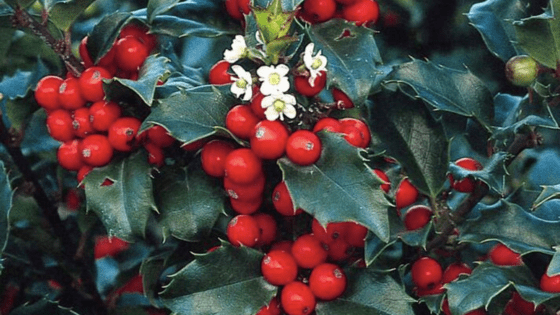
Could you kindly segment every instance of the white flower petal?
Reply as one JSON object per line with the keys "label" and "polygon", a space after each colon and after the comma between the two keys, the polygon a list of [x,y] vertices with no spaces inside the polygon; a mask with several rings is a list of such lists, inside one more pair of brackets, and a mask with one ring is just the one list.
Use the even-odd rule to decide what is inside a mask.
{"label": "white flower petal", "polygon": [[241,77],[247,72],[239,65],[232,65],[231,68],[234,73],[239,77]]}
{"label": "white flower petal", "polygon": [[289,104],[286,104],[284,110],[283,109],[283,114],[287,116],[288,118],[292,119],[296,117],[297,113],[296,108],[293,106]]}
{"label": "white flower petal", "polygon": [[252,85],[248,84],[248,88],[245,89],[245,92],[244,96],[242,100],[245,101],[249,101],[252,97]]}
{"label": "white flower petal", "polygon": [[261,106],[262,108],[266,108],[271,107],[274,102],[276,99],[276,97],[271,95],[264,97],[261,102]]}
{"label": "white flower petal", "polygon": [[259,78],[261,81],[265,81],[268,77],[274,70],[272,67],[266,66],[262,66],[257,69],[257,74],[259,77]]}
{"label": "white flower petal", "polygon": [[278,119],[278,118],[280,114],[275,110],[273,106],[271,106],[266,109],[265,113],[264,113],[267,119],[268,120],[272,121]]}
{"label": "white flower petal", "polygon": [[295,96],[294,96],[290,94],[284,94],[279,98],[287,104],[295,105],[296,104],[296,100]]}
{"label": "white flower petal", "polygon": [[289,69],[290,70],[288,66],[284,64],[279,64],[276,68],[276,72],[280,75],[284,77],[285,76],[289,73]]}

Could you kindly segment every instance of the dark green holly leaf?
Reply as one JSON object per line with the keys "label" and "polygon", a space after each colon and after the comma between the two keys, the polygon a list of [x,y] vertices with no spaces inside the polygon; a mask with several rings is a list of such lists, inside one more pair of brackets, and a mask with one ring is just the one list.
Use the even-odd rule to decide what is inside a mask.
{"label": "dark green holly leaf", "polygon": [[315,55],[319,50],[327,59],[327,88],[335,87],[346,93],[354,103],[356,107],[361,106],[375,87],[376,78],[383,73],[377,70],[376,66],[382,62],[379,51],[375,42],[372,30],[364,27],[356,27],[353,23],[347,22],[341,19],[332,19],[332,20],[314,25],[306,30],[311,40],[315,45],[314,51]]}
{"label": "dark green holly leaf", "polygon": [[23,97],[17,97],[13,99],[7,101],[6,106],[6,114],[8,117],[11,124],[11,127],[17,129],[15,130],[23,131],[23,130],[30,119],[34,112],[40,108],[35,100],[34,95],[34,91],[28,90],[27,94]]}
{"label": "dark green holly leaf", "polygon": [[560,184],[556,184],[558,185],[547,186],[543,186],[542,192],[540,194],[534,202],[532,208],[534,209],[540,206],[545,202],[549,200],[554,199],[560,198]]}
{"label": "dark green holly leaf", "polygon": [[152,305],[158,305],[159,301],[159,296],[158,296],[160,289],[159,282],[160,278],[164,271],[168,266],[167,261],[171,253],[167,251],[164,251],[158,254],[153,255],[143,260],[140,269],[140,273],[142,276],[142,282],[144,290],[144,294],[149,300]]}
{"label": "dark green holly leaf", "polygon": [[385,273],[376,272],[369,269],[350,269],[346,271],[348,287],[342,296],[332,301],[318,303],[316,309],[317,315],[337,315],[342,314],[365,315],[401,315],[414,314],[411,304],[416,301],[406,294],[403,288],[389,275]]}
{"label": "dark green holly leaf", "polygon": [[174,16],[164,15],[155,17],[152,23],[151,31],[156,34],[167,35],[177,37],[193,36],[206,37],[215,37],[225,35],[235,34],[239,31],[236,28],[228,27],[228,25],[215,25],[209,24],[203,21],[198,21],[191,19],[187,19]]}
{"label": "dark green holly leaf", "polygon": [[87,49],[93,62],[96,63],[112,48],[122,28],[132,20],[132,14],[127,12],[114,12],[116,13],[109,14],[102,18],[100,22],[96,24],[91,33],[89,34],[87,44]]}
{"label": "dark green holly leaf", "polygon": [[560,21],[556,18],[560,16],[560,4],[558,0],[551,0],[549,6],[545,12],[539,16],[535,16],[514,22],[515,29],[519,46],[539,63],[551,69],[556,69],[557,62],[560,58],[560,39],[556,36],[560,31]]}
{"label": "dark green holly leaf", "polygon": [[445,111],[468,117],[474,117],[486,127],[492,125],[494,112],[492,95],[483,82],[469,71],[460,71],[436,65],[432,63],[415,59],[411,62],[395,67],[394,72],[390,74],[386,83],[389,88],[393,88],[397,87],[412,98],[419,98],[429,104],[436,110]]}
{"label": "dark green holly leaf", "polygon": [[167,65],[169,61],[167,58],[154,55],[150,55],[144,62],[139,71],[139,76],[137,80],[131,80],[118,78],[114,78],[108,83],[106,83],[105,87],[108,97],[112,99],[113,94],[119,94],[123,93],[122,89],[128,89],[134,93],[146,104],[150,106],[154,100],[155,90],[158,82],[162,76],[167,75],[170,71]]}
{"label": "dark green holly leaf", "polygon": [[449,157],[448,156],[449,144],[442,125],[432,118],[424,104],[413,100],[399,93],[384,92],[378,95],[374,106],[370,107],[369,119],[368,123],[372,134],[373,147],[377,152],[381,152],[398,160],[417,189],[426,195],[434,197],[442,190],[445,183]]}
{"label": "dark green holly leaf", "polygon": [[546,272],[548,276],[553,276],[559,274],[560,274],[560,247],[556,246],[554,248],[555,251],[553,255],[552,259],[549,264]]}
{"label": "dark green holly leaf", "polygon": [[60,29],[64,31],[68,31],[76,19],[78,19],[83,11],[92,4],[96,0],[74,0],[70,1],[58,2],[48,9],[49,15],[49,19]]}
{"label": "dark green holly leaf", "polygon": [[144,130],[155,124],[161,125],[165,127],[173,137],[184,143],[189,143],[216,133],[218,127],[225,127],[225,118],[230,108],[238,102],[229,91],[229,85],[216,87],[207,85],[191,89],[181,93],[176,93],[165,99],[158,100],[157,105],[153,108],[151,113],[145,120],[140,130]]}
{"label": "dark green holly leaf", "polygon": [[157,199],[158,208],[160,212],[159,220],[165,237],[171,235],[179,239],[191,242],[199,241],[208,235],[215,224],[220,214],[224,212],[224,204],[226,196],[219,182],[205,173],[202,169],[199,163],[192,163],[185,169],[174,169],[174,173],[162,178],[162,187],[158,186]]}
{"label": "dark green holly leaf", "polygon": [[[92,170],[86,177],[84,181],[88,211],[94,211],[105,225],[109,235],[114,235],[130,242],[134,241],[135,237],[143,237],[151,213],[156,207],[152,190],[151,166],[147,161],[147,156],[142,150],[127,158],[115,161],[105,167]],[[102,185],[107,178],[114,183],[108,185]]]}
{"label": "dark green holly leaf", "polygon": [[261,8],[257,7],[253,8],[253,12],[257,26],[260,31],[260,33],[265,44],[267,44],[277,39],[287,36],[294,18],[294,12],[284,12],[282,5],[281,0],[274,0],[265,8]]}
{"label": "dark green holly leaf", "polygon": [[256,314],[261,306],[268,304],[277,291],[277,287],[270,284],[263,279],[260,269],[263,253],[253,249],[245,247],[236,248],[227,243],[223,243],[221,247],[207,254],[196,255],[196,259],[171,277],[172,280],[161,295],[164,305],[179,315],[220,315],[243,314]]}
{"label": "dark green holly leaf", "polygon": [[505,194],[506,190],[505,184],[505,178],[507,174],[507,170],[505,166],[505,161],[508,157],[507,153],[503,152],[500,152],[493,155],[491,159],[485,164],[483,169],[479,171],[475,171],[467,170],[458,166],[454,163],[449,163],[449,171],[455,180],[460,180],[466,177],[470,177],[476,180],[480,180],[488,185],[493,190],[500,194]]}
{"label": "dark green holly leaf", "polygon": [[[280,0],[281,6],[285,11],[295,11],[299,5],[304,1],[302,0]],[[259,7],[264,8],[268,7],[274,0],[254,0],[253,3],[255,7]]]}
{"label": "dark green holly leaf", "polygon": [[464,314],[469,311],[484,307],[485,309],[498,294],[514,284],[526,286],[533,286],[536,284],[530,270],[526,266],[508,267],[502,267],[496,266],[490,263],[482,263],[473,270],[472,274],[464,279],[452,282],[445,285],[450,309],[453,314]]}
{"label": "dark green holly leaf", "polygon": [[512,25],[512,21],[525,17],[525,7],[523,1],[517,0],[513,1],[509,0],[486,0],[486,1],[474,4],[470,9],[467,16],[471,23],[480,33],[489,50],[495,55],[505,62],[514,56],[520,54],[520,49],[515,45],[516,39],[514,26]]}
{"label": "dark green holly leaf", "polygon": [[312,215],[324,226],[330,222],[355,221],[365,226],[386,243],[389,239],[389,223],[387,211],[390,205],[380,187],[381,181],[365,163],[364,159],[360,155],[360,150],[347,143],[341,135],[327,132],[317,133],[321,140],[323,149],[320,159],[313,165],[304,167],[294,164],[286,158],[279,159],[278,163],[283,173],[286,184],[294,201],[294,207],[301,208]]}
{"label": "dark green holly leaf", "polygon": [[555,310],[560,309],[560,294],[554,293],[545,292],[539,289],[538,285],[528,286],[514,284],[516,290],[521,296],[524,300],[532,302],[535,305],[543,305]]}
{"label": "dark green holly leaf", "polygon": [[[8,238],[9,234],[9,215],[12,205],[13,192],[11,188],[10,182],[7,175],[4,167],[4,163],[0,160],[0,257],[1,257],[7,243]],[[0,262],[0,272],[2,268],[1,261]]]}
{"label": "dark green holly leaf", "polygon": [[433,295],[429,295],[425,296],[419,298],[419,302],[420,302],[426,305],[432,314],[440,314],[443,301],[446,297],[444,294],[437,294]]}
{"label": "dark green holly leaf", "polygon": [[17,308],[10,312],[10,314],[15,315],[42,315],[46,314],[53,315],[79,315],[79,314],[67,308],[62,307],[58,303],[45,299],[39,301],[31,304],[25,304]]}
{"label": "dark green holly leaf", "polygon": [[148,4],[147,5],[147,15],[148,23],[152,23],[153,19],[158,15],[163,13],[167,11],[177,4],[180,0],[149,0]]}
{"label": "dark green holly leaf", "polygon": [[560,221],[543,220],[526,211],[517,205],[503,200],[481,209],[478,217],[468,220],[463,224],[458,226],[460,233],[459,240],[471,242],[485,242],[493,240],[498,240],[517,252],[524,253],[535,251],[550,254],[554,253],[553,247],[560,244],[560,230],[557,228]]}

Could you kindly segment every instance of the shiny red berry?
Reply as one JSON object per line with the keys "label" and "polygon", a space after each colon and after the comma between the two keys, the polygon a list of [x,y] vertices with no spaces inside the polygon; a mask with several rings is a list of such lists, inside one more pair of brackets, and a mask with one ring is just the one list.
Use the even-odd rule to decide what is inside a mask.
{"label": "shiny red berry", "polygon": [[57,109],[48,114],[46,121],[46,125],[49,133],[53,139],[64,142],[74,139],[73,119],[70,112],[66,110],[62,109]]}
{"label": "shiny red berry", "polygon": [[105,236],[96,238],[94,248],[94,258],[98,259],[109,256],[115,256],[119,253],[125,250],[129,247],[129,243],[117,237],[112,237]]}
{"label": "shiny red berry", "polygon": [[285,312],[289,315],[307,315],[311,314],[314,310],[316,305],[316,299],[314,295],[309,287],[303,283],[298,281],[295,281],[288,284],[282,289],[281,296],[281,305]]}
{"label": "shiny red berry", "polygon": [[345,222],[346,228],[346,233],[344,234],[344,238],[350,245],[355,247],[362,248],[365,246],[365,239],[369,230],[364,226],[360,224],[353,222]]}
{"label": "shiny red berry", "polygon": [[110,162],[113,155],[113,148],[110,143],[106,136],[99,134],[94,134],[86,137],[82,141],[79,148],[81,153],[82,160],[89,165],[98,167],[106,165]]}
{"label": "shiny red berry", "polygon": [[313,128],[313,132],[318,132],[321,130],[326,130],[330,132],[341,133],[342,131],[342,126],[338,119],[333,118],[329,117],[325,117],[317,121]]}
{"label": "shiny red berry", "polygon": [[328,253],[326,249],[318,238],[317,238],[312,234],[305,234],[298,237],[294,242],[292,246],[291,252],[298,265],[302,268],[306,268],[310,269],[326,261]]}
{"label": "shiny red berry", "polygon": [[164,165],[165,159],[165,155],[162,148],[161,147],[150,142],[144,144],[144,147],[148,154],[148,163],[155,166],[160,167]]}
{"label": "shiny red berry", "polygon": [[269,304],[264,306],[260,308],[256,315],[280,315],[281,313],[280,304],[277,297],[273,297]]}
{"label": "shiny red berry", "polygon": [[262,101],[264,98],[266,96],[259,92],[261,91],[257,89],[254,93],[253,97],[251,100],[250,106],[254,114],[261,120],[265,119],[266,115],[264,114],[266,109],[262,107]]}
{"label": "shiny red berry", "polygon": [[442,283],[449,283],[457,279],[462,274],[471,274],[472,270],[467,264],[460,262],[456,262],[451,264],[444,270],[442,278]]}
{"label": "shiny red berry", "polygon": [[293,216],[301,213],[301,210],[294,209],[293,202],[287,187],[284,180],[276,185],[273,191],[272,195],[272,199],[273,205],[277,212],[285,216]]}
{"label": "shiny red berry", "polygon": [[287,127],[281,122],[277,120],[273,121],[263,120],[256,124],[250,137],[251,148],[256,155],[263,159],[277,159],[283,156],[285,152],[289,134]]}
{"label": "shiny red berry", "polygon": [[230,65],[231,64],[223,59],[212,66],[209,72],[209,76],[208,80],[210,84],[217,85],[229,84],[233,82],[231,76],[228,72]]}
{"label": "shiny red berry", "polygon": [[288,284],[295,280],[298,274],[298,266],[293,256],[288,252],[280,250],[272,250],[265,255],[261,263],[261,272],[266,281],[273,285],[280,286]]}
{"label": "shiny red berry", "polygon": [[225,162],[225,176],[229,178],[233,182],[239,184],[248,184],[255,181],[263,172],[261,159],[250,149],[246,148],[240,148],[234,150],[227,155]]}
{"label": "shiny red berry", "polygon": [[119,68],[128,71],[135,71],[142,65],[149,54],[149,50],[141,41],[136,38],[131,36],[127,36],[127,37],[119,39],[116,44],[115,60]]}
{"label": "shiny red berry", "polygon": [[344,6],[342,10],[342,17],[347,20],[355,22],[359,26],[365,24],[367,25],[375,23],[379,17],[379,6],[375,0],[358,0],[352,4]]}
{"label": "shiny red berry", "polygon": [[371,139],[371,134],[367,125],[362,121],[358,119],[352,118],[344,118],[339,120],[343,128],[342,132],[346,134],[345,129],[346,127],[348,131],[353,130],[347,127],[354,127],[359,131],[359,135],[357,136],[357,140],[355,140],[356,145],[355,143],[348,141],[356,146],[361,148],[365,148],[369,146]]}
{"label": "shiny red berry", "polygon": [[320,23],[329,20],[334,17],[336,10],[336,2],[333,0],[307,0],[303,2],[303,10],[302,14],[312,23]]}
{"label": "shiny red berry", "polygon": [[422,228],[430,222],[433,214],[431,209],[429,207],[422,205],[415,205],[408,209],[404,218],[404,224],[406,229],[410,231],[415,230]]}
{"label": "shiny red berry", "polygon": [[125,152],[131,151],[136,144],[136,136],[141,125],[141,121],[134,117],[121,117],[116,120],[110,127],[108,131],[108,139],[114,149]]}
{"label": "shiny red berry", "polygon": [[129,24],[122,28],[119,34],[119,38],[125,38],[131,36],[136,38],[146,46],[149,53],[156,47],[157,43],[157,39],[155,35],[148,33],[149,28],[134,24]]}
{"label": "shiny red berry", "polygon": [[326,71],[321,71],[319,75],[313,80],[313,85],[309,82],[310,78],[309,76],[299,75],[294,77],[294,86],[297,92],[302,95],[309,97],[312,97],[318,94],[325,87],[326,83],[327,75]]}
{"label": "shiny red berry", "polygon": [[261,120],[254,113],[249,105],[236,105],[229,110],[226,116],[225,123],[227,129],[235,136],[244,140],[248,140],[251,136],[253,132],[254,126]]}
{"label": "shiny red berry", "polygon": [[266,182],[265,177],[263,172],[254,181],[246,184],[239,184],[233,181],[228,177],[224,177],[224,188],[228,196],[233,199],[241,201],[248,201],[256,199],[262,197]]}
{"label": "shiny red berry", "polygon": [[95,133],[91,123],[90,118],[90,113],[89,108],[83,107],[74,111],[73,115],[73,119],[72,126],[73,127],[75,136],[82,138],[90,134]]}
{"label": "shiny red berry", "polygon": [[523,264],[520,254],[515,252],[502,243],[497,243],[489,252],[489,257],[492,263],[499,266],[519,266]]}
{"label": "shiny red berry", "polygon": [[89,108],[90,121],[93,128],[97,131],[102,131],[100,132],[108,131],[109,127],[119,118],[121,117],[121,110],[120,106],[116,103],[111,101],[99,101],[92,104]]}
{"label": "shiny red berry", "polygon": [[424,289],[428,289],[433,288],[439,283],[441,283],[443,272],[441,266],[438,261],[432,258],[428,257],[422,257],[413,263],[411,272],[412,280],[419,288]]}
{"label": "shiny red berry", "polygon": [[390,181],[386,173],[379,169],[375,169],[373,170],[378,177],[386,183],[380,185],[380,188],[386,193],[388,193],[390,189]]}
{"label": "shiny red berry", "polygon": [[63,81],[59,88],[59,94],[58,98],[62,108],[69,110],[75,110],[85,106],[86,102],[81,93],[79,81],[78,79],[73,77],[69,77]]}
{"label": "shiny red berry", "polygon": [[322,145],[318,136],[310,130],[299,130],[294,132],[288,137],[286,147],[286,155],[291,162],[303,166],[307,166],[315,163],[320,157],[322,149]]}
{"label": "shiny red berry", "polygon": [[95,102],[103,100],[105,96],[105,93],[103,89],[103,79],[108,79],[113,78],[109,71],[104,68],[95,66],[97,67],[90,67],[83,71],[79,79],[80,92],[85,100],[91,102]]}
{"label": "shiny red berry", "polygon": [[276,221],[273,216],[265,213],[258,213],[253,215],[258,224],[260,232],[259,240],[257,244],[260,246],[269,245],[276,239],[277,233],[277,225]]}
{"label": "shiny red berry", "polygon": [[71,171],[78,171],[84,164],[81,158],[81,154],[79,150],[80,140],[74,139],[76,140],[71,140],[63,143],[58,149],[57,154],[57,159],[59,164],[64,168]]}
{"label": "shiny red berry", "polygon": [[235,199],[230,197],[230,203],[232,208],[236,213],[241,214],[252,214],[258,211],[262,204],[263,200],[264,199],[260,196],[253,199],[247,200],[243,200]]}
{"label": "shiny red berry", "polygon": [[[460,180],[455,180],[451,174],[449,176],[449,180],[452,188],[457,191],[466,193],[470,193],[474,191],[476,183],[472,178],[467,177]],[[459,159],[454,163],[458,166],[464,169],[472,171],[482,170],[483,166],[477,160],[470,158],[467,157]]]}
{"label": "shiny red berry", "polygon": [[150,142],[160,147],[161,148],[165,148],[171,146],[175,142],[175,138],[172,137],[167,130],[167,129],[162,126],[158,125],[154,125],[147,130],[147,137],[149,141]]}
{"label": "shiny red berry", "polygon": [[333,98],[337,105],[337,108],[342,109],[349,109],[354,107],[354,105],[351,99],[342,91],[336,88],[333,88],[332,91]]}
{"label": "shiny red berry", "polygon": [[232,245],[237,247],[243,245],[249,247],[256,246],[260,233],[257,222],[252,216],[248,215],[238,215],[229,222],[227,228],[226,233],[229,240]]}
{"label": "shiny red berry", "polygon": [[338,239],[342,239],[346,235],[347,231],[348,225],[343,222],[333,222],[327,224],[326,228],[322,226],[318,220],[314,218],[312,221],[312,231],[316,238],[320,240],[323,243],[329,245],[333,242]]}
{"label": "shiny red berry", "polygon": [[399,185],[396,192],[395,197],[396,206],[398,209],[406,207],[412,204],[418,199],[419,193],[417,189],[412,184],[408,178],[404,178]]}
{"label": "shiny red berry", "polygon": [[215,139],[203,145],[201,152],[202,169],[209,175],[215,177],[223,177],[225,174],[225,161],[227,156],[234,150],[234,146],[229,142],[222,140]]}
{"label": "shiny red berry", "polygon": [[327,301],[333,300],[342,295],[346,288],[347,280],[345,273],[339,266],[329,263],[324,263],[317,266],[313,269],[309,278],[309,286],[316,298]]}
{"label": "shiny red berry", "polygon": [[34,95],[37,102],[43,108],[48,111],[52,111],[61,108],[61,105],[59,99],[59,93],[60,87],[63,82],[63,79],[57,76],[50,75],[42,78],[37,84]]}

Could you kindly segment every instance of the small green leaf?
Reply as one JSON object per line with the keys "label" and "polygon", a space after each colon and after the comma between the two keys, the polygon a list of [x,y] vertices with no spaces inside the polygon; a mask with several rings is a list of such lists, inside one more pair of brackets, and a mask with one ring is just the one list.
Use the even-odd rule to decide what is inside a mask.
{"label": "small green leaf", "polygon": [[514,25],[517,36],[517,41],[520,47],[538,62],[543,65],[552,69],[556,69],[557,63],[560,58],[560,37],[557,35],[560,34],[560,22],[558,18],[560,15],[560,2],[557,0],[551,0],[548,8],[543,14],[514,22]]}
{"label": "small green leaf", "polygon": [[377,152],[381,152],[398,160],[401,164],[411,181],[418,190],[427,195],[434,197],[443,189],[447,176],[449,143],[442,125],[433,119],[430,115],[424,104],[413,100],[399,93],[390,93],[386,92],[380,94],[375,103],[370,109],[369,119],[368,123],[372,134],[373,147]]}
{"label": "small green leaf", "polygon": [[555,251],[552,248],[560,243],[560,230],[557,228],[560,221],[548,221],[539,218],[515,204],[502,200],[494,204],[481,209],[478,217],[468,220],[463,224],[458,227],[460,232],[459,240],[471,242],[484,242],[492,240],[498,240],[517,252],[523,253],[536,251],[552,255]]}
{"label": "small green leaf", "polygon": [[87,45],[87,49],[93,62],[96,63],[112,48],[122,28],[132,20],[132,14],[127,12],[115,12],[115,13],[107,15],[101,19],[100,23],[97,23],[88,37]]}
{"label": "small green leaf", "polygon": [[536,284],[531,272],[526,266],[506,267],[502,267],[496,266],[490,263],[483,263],[474,269],[471,275],[462,280],[454,281],[445,285],[450,309],[453,314],[464,314],[470,311],[483,307],[487,307],[498,294],[504,291],[513,284],[527,286],[533,286]]}
{"label": "small green leaf", "polygon": [[118,78],[114,78],[108,83],[105,86],[109,98],[116,93],[123,93],[122,89],[128,89],[137,95],[146,104],[150,106],[154,100],[155,90],[159,79],[170,72],[169,68],[167,67],[168,59],[164,57],[154,55],[150,55],[145,61],[139,71],[139,76],[137,80],[131,80]]}
{"label": "small green leaf", "polygon": [[325,225],[330,222],[336,222],[353,221],[364,225],[386,243],[389,239],[389,223],[387,211],[390,205],[380,187],[381,181],[365,163],[364,159],[360,156],[360,150],[347,143],[341,135],[327,132],[317,133],[321,140],[323,149],[320,159],[313,165],[304,167],[294,164],[286,158],[279,159],[278,163],[284,175],[284,179],[292,197],[296,208],[301,208],[315,217],[321,224]]}
{"label": "small green leaf", "polygon": [[[9,233],[9,217],[10,211],[12,207],[13,191],[10,184],[6,171],[4,167],[4,163],[0,159],[0,258],[7,244]],[[0,260],[0,272],[2,267]]]}
{"label": "small green leaf", "polygon": [[554,199],[560,198],[560,184],[556,184],[558,185],[546,186],[541,187],[543,188],[540,194],[534,202],[532,208],[533,209],[537,208],[547,201]]}
{"label": "small green leaf", "polygon": [[176,5],[179,1],[180,0],[149,0],[149,1],[147,5],[147,13],[148,23],[152,23],[153,19],[158,15],[163,13],[167,11],[172,7]]}
{"label": "small green leaf", "polygon": [[414,314],[411,304],[416,301],[406,294],[404,290],[389,274],[372,271],[371,269],[350,269],[346,271],[348,287],[342,296],[332,301],[318,303],[316,309],[317,315],[337,315],[341,314],[364,315],[378,314],[391,315],[410,315]]}
{"label": "small green leaf", "polygon": [[335,87],[346,93],[354,103],[356,107],[361,106],[375,87],[377,75],[382,75],[382,71],[377,70],[376,66],[382,62],[379,51],[373,36],[373,31],[367,28],[355,26],[353,23],[347,22],[341,19],[332,19],[332,20],[314,25],[306,30],[311,40],[315,45],[314,53],[321,51],[323,55],[327,58],[327,88]]}
{"label": "small green leaf", "polygon": [[221,186],[217,181],[206,174],[202,169],[199,163],[193,163],[185,169],[174,169],[173,174],[170,174],[162,179],[163,188],[158,186],[157,202],[160,213],[159,220],[165,236],[171,235],[179,239],[191,242],[200,241],[210,233],[218,218],[224,211],[224,204],[226,196]]}
{"label": "small green leaf", "polygon": [[223,245],[212,252],[196,256],[195,260],[175,274],[171,276],[172,280],[161,295],[164,305],[179,315],[188,315],[192,314],[207,315],[256,314],[260,307],[266,305],[277,292],[277,287],[270,284],[264,280],[260,271],[260,267],[263,254],[256,250],[245,247],[236,248],[227,243],[223,243]]}
{"label": "small green leaf", "polygon": [[70,1],[58,2],[55,5],[48,9],[49,15],[49,19],[59,28],[64,31],[68,31],[76,19],[78,19],[83,11],[92,4],[96,0],[74,0]]}
{"label": "small green leaf", "polygon": [[225,118],[230,108],[238,102],[229,91],[229,85],[216,87],[207,85],[191,89],[181,93],[176,93],[167,98],[159,100],[157,106],[154,106],[151,113],[145,120],[140,130],[144,130],[155,124],[161,125],[165,127],[173,137],[184,143],[189,143],[216,133],[218,127],[225,127]]}
{"label": "small green leaf", "polygon": [[[143,237],[152,210],[156,209],[152,189],[151,166],[147,161],[147,157],[144,152],[141,151],[125,159],[114,162],[105,167],[92,170],[86,177],[84,182],[87,200],[87,209],[96,213],[105,225],[109,235],[114,235],[130,242],[134,241],[135,237]],[[112,181],[112,185],[103,185],[106,179]]]}
{"label": "small green leaf", "polygon": [[436,65],[432,63],[414,59],[414,61],[397,66],[386,82],[387,87],[392,89],[397,87],[406,94],[413,98],[419,98],[429,104],[436,110],[445,111],[468,117],[473,117],[480,121],[487,128],[492,125],[494,112],[492,95],[483,82],[469,71],[460,71]]}
{"label": "small green leaf", "polygon": [[284,12],[282,8],[281,0],[273,0],[265,9],[254,7],[253,11],[257,25],[263,40],[266,44],[284,36],[288,35],[294,16],[294,12]]}

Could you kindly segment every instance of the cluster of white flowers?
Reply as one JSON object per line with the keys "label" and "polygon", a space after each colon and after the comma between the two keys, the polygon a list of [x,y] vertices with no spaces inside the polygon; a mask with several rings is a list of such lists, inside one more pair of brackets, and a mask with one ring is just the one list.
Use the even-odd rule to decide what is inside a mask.
{"label": "cluster of white flowers", "polygon": [[[274,120],[278,119],[283,120],[285,116],[291,119],[296,117],[297,112],[295,107],[296,103],[296,98],[290,94],[285,94],[290,88],[289,80],[287,76],[290,70],[288,66],[284,64],[278,64],[280,65],[262,66],[257,69],[258,81],[261,82],[260,91],[265,96],[262,101],[262,107],[266,108],[265,115],[268,120]],[[231,92],[237,97],[245,101],[250,100],[252,96],[253,84],[253,79],[250,73],[237,64],[231,67],[237,77],[231,87]],[[316,76],[320,76],[322,71],[326,70],[327,59],[319,52],[313,57],[314,45],[315,44],[311,43],[306,46],[303,58],[304,64],[307,69],[310,73],[309,82],[313,87]],[[230,50],[224,50],[224,59],[230,63],[234,63],[241,59],[246,58],[249,53],[244,37],[238,34],[234,39]],[[261,42],[258,31],[256,35],[257,41]]]}

